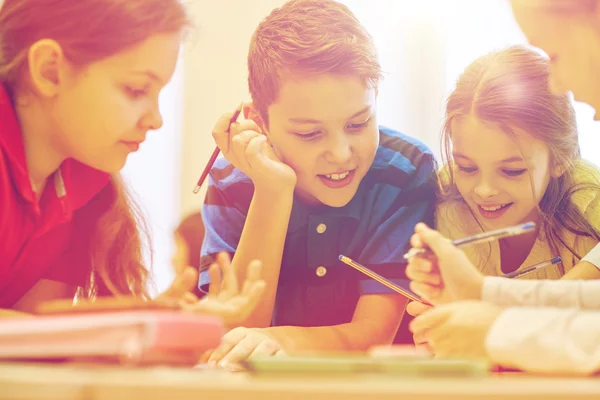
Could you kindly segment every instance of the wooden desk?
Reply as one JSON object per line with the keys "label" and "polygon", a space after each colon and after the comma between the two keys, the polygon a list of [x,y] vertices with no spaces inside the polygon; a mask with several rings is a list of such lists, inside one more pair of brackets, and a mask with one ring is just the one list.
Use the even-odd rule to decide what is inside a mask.
{"label": "wooden desk", "polygon": [[0,364],[0,399],[22,400],[37,399],[88,400],[96,399],[109,400],[132,399],[203,400],[207,399],[224,400],[232,399],[289,400],[352,400],[365,399],[422,400],[441,399],[448,400],[469,399],[553,400],[558,399],[580,400],[587,399],[600,399],[600,378],[573,378],[539,377],[510,374],[496,375],[478,379],[448,378],[416,378],[360,375],[319,377],[315,376],[252,376],[248,374],[232,374],[220,371],[163,368],[131,369],[97,366],[53,366],[14,364]]}

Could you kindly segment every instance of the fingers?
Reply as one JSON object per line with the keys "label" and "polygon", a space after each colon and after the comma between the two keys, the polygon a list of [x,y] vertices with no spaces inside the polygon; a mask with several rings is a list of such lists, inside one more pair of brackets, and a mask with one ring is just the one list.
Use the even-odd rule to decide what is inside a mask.
{"label": "fingers", "polygon": [[248,335],[226,354],[219,363],[219,366],[230,371],[238,371],[244,369],[241,365],[242,362],[248,359],[259,356],[279,356],[283,355],[283,351],[277,342],[267,337],[262,335],[255,337]]}
{"label": "fingers", "polygon": [[257,133],[262,134],[262,130],[259,126],[254,120],[250,119],[245,119],[245,120],[233,122],[230,127],[230,132],[232,137],[242,132],[247,131],[253,131]]}
{"label": "fingers", "polygon": [[424,223],[418,223],[415,227],[415,231],[423,242],[441,259],[446,252],[456,250],[456,246],[452,245],[451,241],[446,238],[436,231],[430,228]]}
{"label": "fingers", "polygon": [[241,320],[245,320],[253,313],[260,302],[265,289],[266,285],[264,281],[257,281],[249,286],[247,294],[243,295],[245,298],[245,302],[241,305],[239,309],[235,315],[236,319]]}
{"label": "fingers", "polygon": [[407,267],[407,274],[411,271],[418,271],[424,273],[429,273],[438,269],[434,267],[434,261],[430,259],[422,257],[410,257]]}
{"label": "fingers", "polygon": [[261,281],[262,263],[258,260],[254,260],[249,263],[247,268],[246,275],[246,279],[244,283],[243,282],[242,294],[247,294],[252,286],[257,282]]}
{"label": "fingers", "polygon": [[254,281],[260,280],[262,269],[262,262],[259,260],[254,260],[249,263],[247,270],[247,279]]}
{"label": "fingers", "polygon": [[231,259],[227,253],[222,252],[217,255],[217,262],[221,270],[222,276],[223,277],[221,290],[226,291],[232,294],[237,294],[239,290],[237,277],[233,268],[231,264]]}
{"label": "fingers", "polygon": [[252,340],[247,337],[243,339],[230,349],[230,351],[223,355],[221,359],[217,361],[217,362],[220,367],[229,369],[237,365],[241,362],[247,359],[253,352],[258,344]]}
{"label": "fingers", "polygon": [[432,307],[428,305],[418,302],[414,301],[410,301],[412,302],[409,302],[406,308],[407,313],[412,316],[416,317],[432,309]]}
{"label": "fingers", "polygon": [[198,297],[194,294],[190,292],[186,292],[179,300],[180,306],[184,307],[188,305],[192,305],[197,303],[199,301]]}
{"label": "fingers", "polygon": [[413,338],[414,344],[418,346],[422,346],[427,344],[427,341],[423,332],[419,332],[418,334],[413,334]]}
{"label": "fingers", "polygon": [[249,330],[246,328],[239,327],[241,328],[236,328],[230,331],[223,336],[221,343],[217,348],[212,351],[212,353],[208,359],[208,364],[217,364],[241,341],[248,335]]}
{"label": "fingers", "polygon": [[426,284],[434,286],[442,286],[442,279],[440,273],[425,272],[415,267],[407,267],[406,272],[407,277],[411,280],[419,283]]}
{"label": "fingers", "polygon": [[221,291],[221,271],[216,263],[213,263],[209,268],[209,274],[210,282],[207,297],[216,299]]}
{"label": "fingers", "polygon": [[411,246],[415,248],[422,248],[425,246],[424,243],[419,235],[419,234],[416,234],[416,233],[411,236],[410,241]]}
{"label": "fingers", "polygon": [[266,136],[254,131],[244,131],[234,136],[233,135],[230,141],[230,151],[226,155],[229,161],[241,170],[248,172],[252,168],[251,161],[248,156],[249,152],[250,143],[255,140],[266,140]]}
{"label": "fingers", "polygon": [[214,350],[211,349],[203,353],[200,357],[198,361],[198,364],[206,364],[208,361]]}
{"label": "fingers", "polygon": [[282,350],[280,346],[277,342],[270,340],[264,340],[257,345],[252,352],[247,358],[250,358],[260,356],[269,356],[274,355],[278,353],[282,353]]}
{"label": "fingers", "polygon": [[437,328],[444,324],[448,319],[450,317],[450,313],[444,307],[433,309],[417,317],[409,324],[409,328],[411,332],[416,335],[420,335],[427,331],[429,331]]}
{"label": "fingers", "polygon": [[411,281],[409,285],[410,290],[417,294],[427,302],[435,305],[437,300],[443,295],[443,288],[438,286],[434,286],[427,284],[420,283],[415,281]]}
{"label": "fingers", "polygon": [[230,121],[234,113],[225,113],[219,117],[213,129],[212,134],[214,140],[217,145],[225,155],[229,152],[229,134],[228,130],[230,125]]}
{"label": "fingers", "polygon": [[262,160],[260,159],[266,157],[266,152],[270,149],[266,146],[270,146],[267,137],[263,135],[256,135],[250,139],[245,149],[245,156],[248,161],[250,167],[257,166]]}

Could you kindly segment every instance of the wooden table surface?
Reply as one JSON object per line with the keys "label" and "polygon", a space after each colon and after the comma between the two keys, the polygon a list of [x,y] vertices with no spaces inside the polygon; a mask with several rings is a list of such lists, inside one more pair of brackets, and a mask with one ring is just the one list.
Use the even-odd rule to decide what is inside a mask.
{"label": "wooden table surface", "polygon": [[159,367],[135,369],[103,366],[77,365],[44,365],[1,363],[0,368],[0,399],[62,399],[66,400],[117,399],[158,399],[177,400],[181,399],[202,400],[209,398],[221,400],[235,399],[286,400],[304,399],[309,400],[346,400],[369,399],[419,400],[440,399],[448,400],[469,399],[511,399],[528,400],[571,399],[600,399],[600,378],[581,378],[534,376],[522,374],[500,374],[477,378],[441,378],[437,377],[419,378],[403,376],[361,375],[298,376],[278,374],[261,376],[242,373],[233,374],[222,371]]}

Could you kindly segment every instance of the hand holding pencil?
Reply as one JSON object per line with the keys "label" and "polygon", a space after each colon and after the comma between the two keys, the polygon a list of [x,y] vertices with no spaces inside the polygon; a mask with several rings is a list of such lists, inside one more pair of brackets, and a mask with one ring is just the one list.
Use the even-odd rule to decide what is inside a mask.
{"label": "hand holding pencil", "polygon": [[276,193],[288,188],[293,191],[296,184],[297,178],[293,169],[282,161],[274,149],[269,137],[263,131],[257,122],[251,119],[236,120],[244,106],[243,103],[235,112],[222,115],[218,120],[213,130],[212,134],[217,146],[193,192],[197,192],[202,184],[220,151],[229,162],[252,180],[255,190],[268,191]]}
{"label": "hand holding pencil", "polygon": [[415,233],[411,238],[412,249],[429,249],[433,254],[429,256],[414,256],[408,257],[409,262],[406,271],[407,276],[411,279],[410,289],[434,305],[442,304],[450,301],[463,300],[476,300],[481,298],[481,294],[484,276],[469,260],[464,253],[449,240],[445,238],[438,232],[429,228],[425,224],[419,223],[415,228]]}
{"label": "hand holding pencil", "polygon": [[[487,232],[451,242],[440,234],[423,224],[418,224],[411,239],[412,248],[407,258],[409,262],[406,272],[411,281],[411,289],[434,305],[459,300],[480,300],[484,276],[468,259],[458,247],[485,241],[497,240],[504,237],[516,235],[531,231],[535,226],[532,222],[521,225],[500,230]],[[549,260],[538,263],[527,268],[521,269],[505,274],[504,278],[517,278],[534,272],[547,266],[562,262],[561,257],[556,257]],[[413,250],[428,248],[426,252]],[[423,256],[414,256],[419,254]]]}

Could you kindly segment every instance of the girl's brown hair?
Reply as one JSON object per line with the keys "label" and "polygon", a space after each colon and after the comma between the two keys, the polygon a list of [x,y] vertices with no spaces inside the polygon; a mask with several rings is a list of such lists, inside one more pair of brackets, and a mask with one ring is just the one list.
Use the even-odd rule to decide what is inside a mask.
{"label": "girl's brown hair", "polygon": [[[75,66],[83,66],[118,53],[139,44],[154,34],[179,33],[189,24],[184,6],[177,0],[4,0],[0,9],[0,80],[11,94],[27,71],[28,50],[33,44],[42,39],[52,39],[59,43],[67,59]],[[90,228],[84,245],[89,249],[91,269],[85,286],[77,295],[92,298],[98,295],[115,294],[132,294],[142,297],[148,297],[148,271],[142,261],[143,243],[142,236],[147,238],[145,227],[135,204],[127,193],[118,174],[100,195],[104,200],[102,216],[84,224]]]}
{"label": "girl's brown hair", "polygon": [[560,244],[565,247],[577,258],[583,257],[567,244],[560,233],[565,229],[579,236],[592,237],[600,241],[600,232],[587,221],[573,200],[573,196],[580,191],[595,191],[600,194],[600,186],[594,178],[584,182],[577,181],[575,175],[576,169],[586,176],[595,176],[594,168],[581,161],[575,113],[568,96],[551,93],[549,81],[550,77],[549,60],[534,50],[524,46],[515,46],[480,57],[469,65],[457,81],[456,87],[447,100],[445,120],[442,135],[442,150],[447,176],[442,178],[442,202],[461,199],[456,186],[451,154],[451,128],[453,120],[472,114],[482,121],[498,126],[509,135],[515,136],[514,128],[521,129],[547,145],[549,149],[551,166],[560,168],[563,172],[560,177],[551,179],[544,195],[538,206],[541,217],[540,232],[556,253]]}

